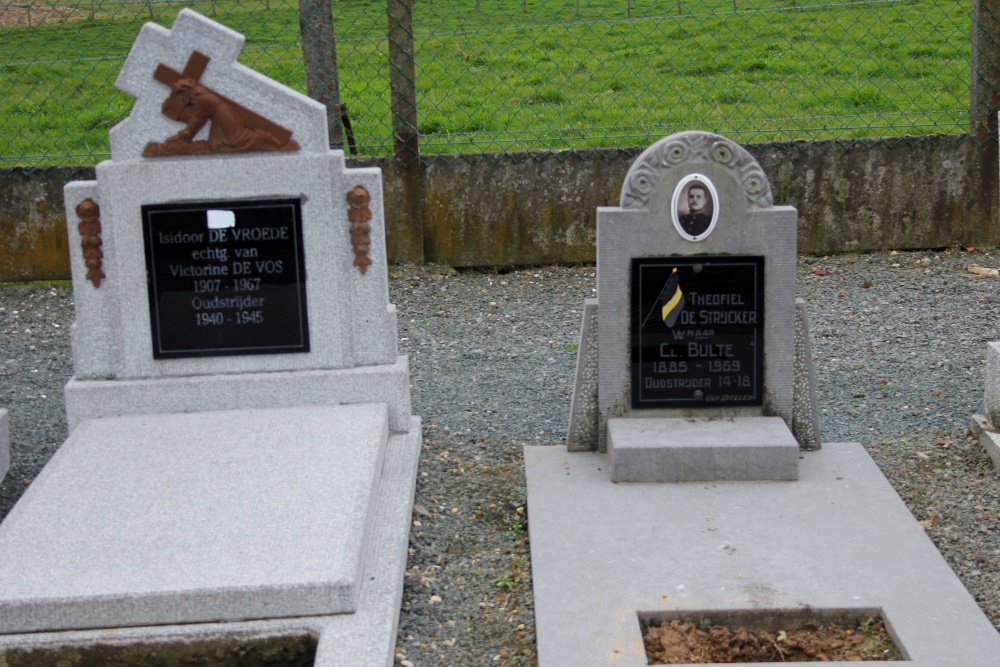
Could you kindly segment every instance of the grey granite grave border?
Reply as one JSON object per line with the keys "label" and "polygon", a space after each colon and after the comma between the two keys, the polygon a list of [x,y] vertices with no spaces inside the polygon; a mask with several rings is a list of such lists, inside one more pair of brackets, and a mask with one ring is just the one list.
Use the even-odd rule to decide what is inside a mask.
{"label": "grey granite grave border", "polygon": [[1000,469],[1000,430],[998,430],[991,424],[986,421],[982,415],[973,415],[971,422],[971,431],[992,461],[994,468]]}
{"label": "grey granite grave border", "polygon": [[411,424],[411,402],[408,358],[400,355],[395,364],[335,370],[307,370],[278,373],[254,373],[129,380],[90,380],[70,379],[65,390],[67,421],[70,432],[82,419],[135,414],[159,414],[255,408],[364,403],[384,403],[388,405],[390,430],[404,432]]}
{"label": "grey granite grave border", "polygon": [[794,386],[793,419],[789,425],[801,449],[821,449],[819,410],[816,397],[815,366],[813,359],[807,305],[805,299],[795,298],[795,353],[793,377]]}
{"label": "grey granite grave border", "polygon": [[7,633],[187,622],[204,622],[354,612],[362,582],[388,434],[387,408],[383,403],[345,406],[316,406],[118,417],[85,421],[70,435],[0,526],[0,632]]}
{"label": "grey granite grave border", "polygon": [[319,639],[314,667],[385,667],[393,662],[408,543],[408,538],[421,442],[421,419],[413,416],[404,433],[390,434],[383,467],[382,476],[369,550],[365,580],[355,614],[223,623],[211,623],[6,635],[0,635],[0,659],[10,650],[55,649],[62,646],[79,647],[100,644],[119,645],[221,640],[231,641],[235,637],[297,636],[307,633]]}

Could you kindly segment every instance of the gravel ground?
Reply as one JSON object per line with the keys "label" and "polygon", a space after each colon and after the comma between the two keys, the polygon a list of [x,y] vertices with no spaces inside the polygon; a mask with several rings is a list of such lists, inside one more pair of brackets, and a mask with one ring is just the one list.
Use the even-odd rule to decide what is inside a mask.
{"label": "gravel ground", "polygon": [[[583,299],[595,293],[594,267],[543,267],[505,272],[457,272],[443,267],[391,267],[391,301],[398,306],[401,353],[410,355],[415,413],[424,418],[424,438],[397,650],[399,663],[416,666],[535,665],[531,580],[522,445],[561,445],[566,429]],[[916,253],[882,253],[799,258],[798,294],[808,300],[824,442],[861,441],[994,624],[1000,624],[1000,476],[966,429],[971,415],[982,410],[986,341],[1000,339],[1000,279],[970,276],[967,265],[1000,266],[1000,252],[949,251]],[[10,410],[13,465],[0,488],[0,518],[4,515],[65,437],[61,388],[72,372],[68,336],[73,304],[66,284],[0,286],[0,406]]]}

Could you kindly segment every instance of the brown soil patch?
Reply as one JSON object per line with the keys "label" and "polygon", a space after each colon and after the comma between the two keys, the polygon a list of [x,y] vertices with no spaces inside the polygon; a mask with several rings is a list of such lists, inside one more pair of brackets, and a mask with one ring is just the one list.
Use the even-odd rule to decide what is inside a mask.
{"label": "brown soil patch", "polygon": [[63,646],[54,648],[0,650],[0,664],[16,667],[48,667],[63,665],[78,667],[163,667],[167,665],[183,665],[187,667],[307,667],[315,664],[317,640],[309,635],[300,635],[269,637],[253,637],[231,635],[203,641],[163,643],[141,643],[126,645]]}
{"label": "brown soil patch", "polygon": [[801,629],[773,632],[752,633],[742,628],[734,630],[719,625],[701,628],[692,623],[679,620],[665,621],[661,625],[644,628],[644,642],[649,664],[757,663],[763,662],[891,661],[904,659],[888,634],[881,618],[860,618],[855,626],[831,624],[807,626]]}

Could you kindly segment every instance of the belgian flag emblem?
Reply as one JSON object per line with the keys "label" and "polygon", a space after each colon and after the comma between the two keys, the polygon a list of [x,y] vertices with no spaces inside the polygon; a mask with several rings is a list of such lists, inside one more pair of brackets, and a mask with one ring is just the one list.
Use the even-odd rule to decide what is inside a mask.
{"label": "belgian flag emblem", "polygon": [[659,316],[667,327],[673,327],[679,315],[685,304],[685,296],[679,285],[678,269],[675,267],[665,285],[659,294],[652,310],[647,316],[646,322],[657,312]]}

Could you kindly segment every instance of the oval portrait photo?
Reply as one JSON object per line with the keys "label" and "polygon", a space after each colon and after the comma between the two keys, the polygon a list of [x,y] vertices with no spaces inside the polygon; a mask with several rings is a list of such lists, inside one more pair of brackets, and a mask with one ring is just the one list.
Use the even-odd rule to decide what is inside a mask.
{"label": "oval portrait photo", "polygon": [[701,174],[689,174],[678,183],[673,194],[671,211],[674,227],[686,239],[692,241],[701,241],[711,233],[718,218],[717,194],[713,184],[707,177]]}

